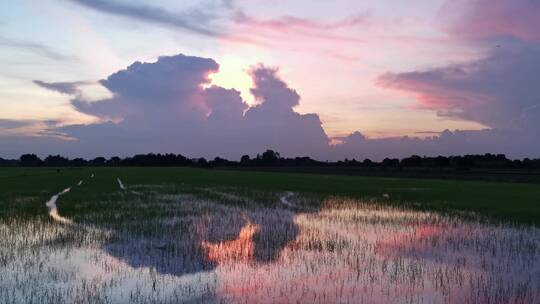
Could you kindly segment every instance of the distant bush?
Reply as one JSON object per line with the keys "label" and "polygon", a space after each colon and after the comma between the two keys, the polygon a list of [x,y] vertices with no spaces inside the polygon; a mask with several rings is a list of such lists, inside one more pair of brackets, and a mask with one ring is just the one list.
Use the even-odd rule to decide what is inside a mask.
{"label": "distant bush", "polygon": [[239,161],[233,161],[218,157],[208,161],[204,158],[191,159],[179,154],[138,154],[131,157],[121,158],[116,156],[111,158],[99,157],[89,160],[81,158],[69,159],[60,155],[49,155],[43,160],[34,154],[24,154],[17,160],[0,158],[0,166],[39,166],[58,167],[71,166],[75,167],[92,166],[188,166],[211,167],[237,166],[248,167],[354,167],[396,169],[400,170],[410,168],[443,169],[468,170],[475,168],[484,169],[519,169],[523,170],[540,169],[540,159],[511,160],[502,154],[467,155],[446,157],[442,156],[431,157],[414,155],[400,160],[395,158],[386,158],[380,162],[375,162],[369,159],[362,161],[346,159],[334,162],[323,162],[307,157],[284,158],[277,152],[273,150],[267,150],[253,158],[248,155],[243,155]]}

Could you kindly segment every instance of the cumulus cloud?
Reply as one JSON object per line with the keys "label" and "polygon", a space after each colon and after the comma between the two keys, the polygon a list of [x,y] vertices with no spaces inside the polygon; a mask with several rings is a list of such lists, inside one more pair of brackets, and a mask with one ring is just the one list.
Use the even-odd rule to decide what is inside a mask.
{"label": "cumulus cloud", "polygon": [[540,129],[540,90],[537,84],[540,77],[540,36],[536,30],[540,25],[540,5],[537,1],[521,0],[499,0],[495,1],[481,0],[466,1],[462,0],[451,0],[444,5],[442,11],[449,35],[458,42],[465,39],[467,43],[491,48],[484,58],[476,61],[402,73],[386,73],[377,79],[378,84],[385,87],[409,92],[417,96],[418,106],[434,110],[441,116],[477,122],[486,126],[487,130],[446,132],[440,136],[423,140],[406,138],[377,140],[371,141],[373,148],[388,151],[407,151],[420,154],[422,150],[427,154],[469,153],[492,152],[505,153],[515,157],[532,156],[540,156],[540,138],[537,134]]}
{"label": "cumulus cloud", "polygon": [[379,160],[386,157],[393,158],[400,158],[412,155],[446,156],[470,154],[483,154],[487,153],[504,154],[512,158],[536,157],[540,156],[540,137],[535,133],[526,132],[519,130],[484,129],[486,130],[458,130],[452,131],[446,130],[435,136],[425,138],[407,137],[400,137],[369,139],[360,133],[356,132],[342,139],[344,143],[332,147],[331,155],[336,159],[349,158]]}
{"label": "cumulus cloud", "polygon": [[115,73],[111,75],[106,79],[101,81],[101,84],[117,95],[130,98],[132,100],[145,102],[150,98],[155,99],[153,103],[171,103],[176,101],[179,96],[183,96],[197,91],[199,86],[209,83],[208,75],[218,71],[219,65],[212,59],[178,55],[169,57],[160,57],[156,63],[147,63],[135,62],[126,69]]}
{"label": "cumulus cloud", "polygon": [[225,89],[214,85],[204,90],[204,99],[210,109],[209,121],[229,121],[236,122],[242,119],[245,111],[249,108],[248,104],[240,98],[240,92],[234,89]]}
{"label": "cumulus cloud", "polygon": [[[350,158],[379,160],[385,157],[403,157],[411,155],[445,155],[487,153],[503,153],[511,157],[540,157],[540,90],[537,83],[540,78],[540,37],[536,28],[540,27],[539,8],[535,1],[523,0],[451,0],[442,9],[448,35],[457,41],[491,47],[492,51],[480,60],[403,73],[387,73],[379,78],[378,83],[388,88],[406,91],[416,95],[419,106],[437,111],[441,116],[478,122],[486,126],[486,130],[470,131],[445,131],[435,136],[425,138],[405,137],[372,139],[357,131],[340,139],[341,143],[331,146],[318,114],[300,114],[293,109],[301,102],[301,95],[280,78],[278,70],[261,65],[253,67],[249,72],[253,81],[252,93],[258,103],[250,108],[238,91],[210,85],[209,74],[219,71],[219,64],[212,59],[180,55],[159,58],[156,62],[148,63],[137,62],[124,69],[99,82],[112,93],[112,97],[90,102],[80,97],[77,84],[36,82],[43,87],[74,96],[71,103],[78,111],[97,117],[99,122],[90,125],[50,126],[44,136],[31,138],[18,136],[1,137],[0,154],[8,156],[25,152],[48,153],[64,153],[71,156],[124,155],[154,152],[172,152],[193,156],[238,158],[243,154],[253,155],[267,149],[274,149],[286,156],[311,156],[321,160]],[[175,24],[178,17],[152,8],[94,0],[71,0],[95,9],[155,22]],[[252,17],[239,16],[237,22],[288,28],[295,31],[315,30],[326,31],[325,25],[311,23],[307,20],[288,18],[261,23]],[[351,26],[360,20],[353,20],[348,23],[331,25],[329,29]],[[0,122],[6,129],[18,127],[16,122]],[[58,133],[73,139],[68,141],[48,135]]]}
{"label": "cumulus cloud", "polygon": [[258,101],[262,104],[258,107],[263,107],[268,109],[271,111],[288,111],[299,104],[300,96],[294,89],[290,89],[285,82],[276,77],[277,70],[275,69],[265,68],[264,66],[253,68],[250,72],[251,75],[256,86],[250,89],[250,91],[257,101]]}
{"label": "cumulus cloud", "polygon": [[[89,155],[108,154],[129,155],[135,153],[162,152],[173,152],[196,156],[214,157],[219,156],[237,158],[245,153],[254,154],[270,148],[278,150],[285,155],[314,155],[322,157],[328,146],[328,138],[322,127],[319,117],[315,114],[299,114],[292,109],[299,104],[300,95],[279,78],[277,69],[258,65],[250,71],[253,81],[252,92],[259,104],[250,108],[237,90],[210,85],[209,75],[218,71],[219,66],[213,59],[181,55],[160,58],[154,63],[135,62],[127,68],[111,75],[99,82],[112,93],[112,98],[89,102],[75,96],[71,103],[78,111],[98,117],[100,123],[85,125],[72,125],[54,129],[76,140],[70,143],[71,151],[78,150],[77,155],[85,154]],[[76,92],[76,88],[53,85],[51,89]]]}
{"label": "cumulus cloud", "polygon": [[185,119],[204,117],[207,113],[208,109],[202,98],[202,86],[209,85],[208,75],[218,70],[218,64],[212,59],[178,55],[170,57],[160,57],[156,63],[147,63],[135,62],[126,69],[119,71],[100,81],[101,85],[105,87],[113,94],[113,98],[90,102],[82,98],[73,98],[72,105],[80,112],[98,117],[103,120],[134,120],[138,119],[145,121],[161,115],[161,120],[165,121],[169,118],[177,118],[181,116]]}
{"label": "cumulus cloud", "polygon": [[[503,69],[499,75],[480,64],[470,71],[452,68],[401,75],[385,75],[387,84],[404,89],[414,88],[416,92],[428,95],[429,105],[445,104],[444,109],[459,108],[462,115],[497,127],[501,121],[511,121],[515,118],[521,119],[523,127],[511,129],[497,128],[475,131],[445,131],[439,135],[423,139],[411,137],[372,139],[356,132],[341,139],[341,144],[330,146],[328,137],[317,114],[301,114],[293,110],[301,101],[300,94],[281,79],[278,69],[257,65],[249,71],[253,81],[251,92],[257,101],[256,105],[249,107],[237,90],[210,85],[209,74],[219,71],[219,64],[212,59],[181,55],[160,57],[156,62],[148,63],[137,62],[99,82],[111,92],[112,97],[90,102],[81,98],[76,84],[62,83],[44,83],[50,89],[73,95],[72,104],[78,111],[95,116],[98,122],[89,125],[47,126],[39,137],[3,136],[0,152],[4,156],[15,156],[14,152],[60,153],[72,156],[94,157],[100,155],[110,156],[114,155],[125,156],[137,153],[181,153],[185,155],[211,158],[218,156],[237,159],[244,154],[253,155],[267,149],[275,149],[285,156],[309,156],[323,160],[350,158],[379,160],[385,157],[404,157],[412,154],[431,155],[445,155],[471,153],[505,153],[512,157],[540,156],[540,137],[537,132],[539,108],[528,100],[516,102],[517,108],[527,107],[524,115],[500,101],[498,106],[488,106],[483,112],[467,103],[448,98],[443,92],[457,92],[466,96],[472,92],[478,95],[494,95],[482,102],[491,102],[500,95],[493,83],[484,83],[482,78],[492,74],[498,77],[508,72]],[[510,78],[502,79],[516,88],[527,89]],[[21,125],[11,121],[0,122],[9,128]],[[508,67],[521,65],[507,63]],[[524,93],[516,96],[529,96]],[[492,109],[504,109],[498,112]],[[507,113],[502,116],[496,113]]]}
{"label": "cumulus cloud", "polygon": [[322,127],[322,122],[317,114],[299,114],[292,109],[299,104],[300,96],[294,89],[289,88],[286,83],[277,77],[277,70],[262,66],[258,66],[250,71],[254,84],[251,92],[259,104],[249,109],[245,114],[246,132],[247,137],[254,139],[256,149],[264,149],[274,147],[286,155],[316,155],[320,157],[324,154],[329,141],[328,137]]}

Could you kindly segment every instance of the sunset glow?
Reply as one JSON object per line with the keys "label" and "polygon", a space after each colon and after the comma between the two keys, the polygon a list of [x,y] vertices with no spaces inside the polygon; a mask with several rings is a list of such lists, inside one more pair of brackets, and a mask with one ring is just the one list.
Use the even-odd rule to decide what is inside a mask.
{"label": "sunset glow", "polygon": [[540,0],[86,0],[0,0],[0,303],[21,304],[301,303],[440,304],[540,304],[540,13]]}
{"label": "sunset glow", "polygon": [[[116,130],[107,130],[108,135],[144,129],[159,134],[161,126],[155,122],[166,121],[171,129],[191,129],[197,140],[183,134],[164,134],[161,142],[179,140],[199,143],[188,148],[159,146],[155,150],[209,157],[222,156],[237,158],[242,154],[231,147],[210,153],[202,143],[210,142],[209,129],[222,130],[218,137],[241,145],[243,150],[252,153],[269,145],[287,155],[304,154],[323,159],[335,159],[343,156],[360,158],[373,157],[382,145],[390,145],[398,157],[411,153],[428,154],[504,153],[512,157],[532,157],[540,153],[536,135],[537,92],[529,82],[538,77],[540,38],[531,29],[538,25],[538,7],[529,1],[497,0],[487,12],[482,9],[487,0],[463,1],[435,0],[352,2],[348,0],[314,3],[304,0],[267,3],[263,1],[169,1],[128,3],[124,1],[73,0],[32,3],[9,0],[0,4],[3,23],[0,32],[0,59],[4,63],[0,78],[0,139],[12,147],[4,152],[8,157],[33,148],[39,155],[59,151],[86,157],[110,153],[104,146],[91,141],[108,120],[117,124]],[[252,94],[258,85],[250,74],[256,67],[275,71],[273,76],[287,86],[272,87],[257,97]],[[298,94],[298,99],[278,112],[257,107],[261,103],[274,104],[285,88]],[[286,142],[256,143],[258,138],[285,138],[297,133],[313,141],[302,143],[305,150]],[[367,140],[362,151],[343,139],[359,131]],[[446,130],[455,135],[450,148],[432,140]],[[207,124],[215,107],[226,110],[229,114]],[[177,88],[184,83],[198,82],[202,91],[190,91],[193,87]],[[213,60],[212,66],[194,66],[196,58]],[[106,80],[124,70],[130,76],[111,82]],[[130,151],[118,146],[116,150],[122,154],[146,151],[133,146]],[[68,145],[50,134],[79,139]],[[251,134],[256,120],[267,134]],[[148,63],[147,74],[138,74],[137,63]],[[226,120],[236,116],[240,108],[245,122]],[[210,84],[198,78],[197,73],[210,74]],[[288,121],[277,112],[301,116]],[[37,147],[32,137],[37,135],[46,143]],[[212,85],[215,102],[205,100]],[[264,118],[247,118],[256,112]],[[168,117],[150,117],[166,112]],[[503,133],[518,133],[499,139]],[[84,149],[86,145],[95,147],[94,151]],[[277,131],[276,124],[288,131]],[[164,57],[175,58],[161,63]],[[143,86],[148,94],[140,94]]]}
{"label": "sunset glow", "polygon": [[253,240],[253,236],[261,228],[248,222],[240,231],[237,238],[229,241],[225,241],[215,244],[204,240],[201,245],[206,254],[209,261],[219,264],[224,264],[230,262],[244,262],[246,263],[252,261],[255,250],[255,244]]}

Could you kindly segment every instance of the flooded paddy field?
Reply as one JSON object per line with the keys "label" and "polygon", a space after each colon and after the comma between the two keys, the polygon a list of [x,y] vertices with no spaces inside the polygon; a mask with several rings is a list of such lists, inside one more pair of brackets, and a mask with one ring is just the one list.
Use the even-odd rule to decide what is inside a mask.
{"label": "flooded paddy field", "polygon": [[14,169],[1,172],[0,213],[0,303],[540,303],[540,231],[536,217],[539,207],[538,185],[358,178],[235,172],[187,169],[156,169],[87,168],[83,169]]}

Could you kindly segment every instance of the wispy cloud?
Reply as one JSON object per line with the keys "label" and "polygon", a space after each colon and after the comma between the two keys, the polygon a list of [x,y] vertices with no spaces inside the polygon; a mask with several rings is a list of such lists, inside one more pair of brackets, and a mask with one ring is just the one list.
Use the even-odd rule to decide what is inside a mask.
{"label": "wispy cloud", "polygon": [[539,105],[540,89],[531,83],[540,77],[540,34],[534,30],[540,26],[540,5],[537,1],[521,0],[501,0],[497,1],[481,0],[472,1],[460,0],[448,1],[441,11],[446,23],[450,39],[460,40],[464,38],[473,43],[491,48],[484,58],[462,63],[446,65],[434,68],[396,73],[387,73],[378,78],[379,85],[412,93],[417,96],[418,104],[422,107],[434,110],[441,116],[477,122],[489,127],[503,129],[523,128],[535,133],[540,127],[539,121],[540,111],[536,110]]}
{"label": "wispy cloud", "polygon": [[[224,0],[216,2],[207,2],[183,11],[175,12],[165,8],[143,4],[123,3],[117,1],[95,0],[67,0],[80,5],[104,13],[128,18],[183,30],[200,35],[240,43],[244,43],[262,46],[274,45],[271,41],[282,38],[284,34],[320,39],[354,42],[366,42],[361,39],[336,33],[336,31],[353,27],[367,23],[367,13],[355,14],[337,21],[329,23],[325,23],[310,19],[292,16],[283,16],[270,19],[261,19],[248,14],[238,7],[230,0]],[[229,24],[230,31],[219,30],[222,24]]]}
{"label": "wispy cloud", "polygon": [[441,19],[449,23],[444,27],[451,35],[464,38],[473,39],[490,39],[506,37],[512,37],[531,42],[540,42],[540,31],[537,30],[540,26],[540,2],[528,0],[477,0],[473,1],[465,0],[448,0],[441,9]]}
{"label": "wispy cloud", "polygon": [[4,119],[0,119],[0,129],[14,129],[23,127],[28,125],[32,123],[32,121],[26,120],[22,120]]}
{"label": "wispy cloud", "polygon": [[[104,13],[126,17],[143,21],[178,28],[202,35],[213,37],[221,37],[225,34],[216,30],[210,23],[217,18],[212,9],[204,9],[197,7],[180,12],[172,12],[165,9],[153,6],[138,4],[133,4],[121,3],[116,1],[102,0],[67,0],[80,5]],[[230,1],[224,1],[222,7],[226,9],[232,5]]]}
{"label": "wispy cloud", "polygon": [[46,120],[24,119],[4,119],[0,118],[0,136],[21,136],[19,135],[28,136],[54,136],[58,132],[54,130],[60,125],[60,122],[55,120]]}
{"label": "wispy cloud", "polygon": [[33,83],[41,87],[46,89],[64,94],[71,95],[79,95],[81,92],[79,86],[88,84],[92,84],[93,82],[82,81],[70,82],[46,82],[38,80],[34,80]]}
{"label": "wispy cloud", "polygon": [[[427,155],[445,155],[475,153],[507,153],[511,158],[539,155],[540,149],[537,120],[537,106],[528,104],[528,117],[531,125],[527,129],[505,130],[495,128],[477,131],[446,131],[423,138],[412,137],[368,138],[358,131],[346,136],[333,138],[331,146],[318,114],[301,114],[293,110],[300,103],[300,95],[278,76],[277,69],[258,65],[249,71],[253,81],[251,92],[258,101],[256,106],[249,107],[236,90],[215,86],[205,87],[209,82],[208,75],[218,70],[218,63],[209,58],[178,55],[159,58],[156,62],[148,63],[135,62],[126,69],[116,72],[100,82],[114,95],[99,101],[86,103],[75,96],[71,103],[79,112],[95,116],[99,120],[89,125],[74,125],[56,122],[0,120],[0,154],[9,156],[31,151],[42,154],[58,153],[90,156],[158,152],[164,153],[173,151],[192,156],[236,158],[246,153],[253,155],[267,148],[275,149],[287,156],[309,155],[318,159],[369,158],[377,160],[383,157],[404,157],[412,154]],[[490,74],[519,91],[523,89],[499,76],[509,71],[505,69],[498,74],[481,67],[492,61],[488,60],[474,71],[466,74],[451,72],[437,77],[439,70],[423,73],[390,75],[391,85],[403,89],[426,88],[427,93],[437,92],[437,88],[449,86],[475,91],[485,86],[476,79],[485,74]],[[77,92],[72,83],[41,83],[54,90],[69,93]],[[482,109],[499,108],[503,103],[485,104]],[[507,113],[511,111],[492,111],[487,114]],[[109,117],[119,117],[117,122],[110,121]],[[470,114],[476,109],[463,108]],[[494,57],[493,61],[500,62],[500,57]],[[526,60],[527,54],[518,54]],[[520,74],[522,69],[516,65]],[[530,69],[538,70],[536,65]]]}
{"label": "wispy cloud", "polygon": [[453,65],[425,70],[400,73],[389,73],[382,75],[377,81],[382,86],[410,92],[416,95],[420,106],[435,110],[442,116],[477,122],[493,128],[508,128],[525,127],[536,131],[540,126],[538,118],[540,113],[536,110],[539,105],[540,91],[537,86],[531,85],[531,80],[539,78],[540,58],[540,52],[536,46],[530,46],[519,43],[515,48],[508,45],[498,50],[485,59],[467,64]]}
{"label": "wispy cloud", "polygon": [[65,60],[70,59],[70,57],[56,51],[52,49],[48,46],[38,43],[29,41],[18,40],[12,39],[5,37],[0,36],[0,47],[6,47],[11,48],[22,49],[53,60]]}
{"label": "wispy cloud", "polygon": [[369,14],[365,13],[350,16],[332,23],[325,23],[314,20],[292,16],[284,16],[273,19],[263,20],[265,19],[258,19],[248,15],[244,11],[238,10],[235,14],[233,19],[236,23],[249,25],[261,28],[284,31],[291,30],[297,31],[304,30],[311,30],[326,31],[335,30],[354,27],[359,25],[366,24],[368,15]]}
{"label": "wispy cloud", "polygon": [[237,9],[232,17],[232,21],[246,33],[263,38],[276,40],[283,39],[284,36],[305,38],[337,41],[342,42],[365,43],[365,40],[354,36],[348,35],[344,31],[349,30],[361,25],[367,25],[370,21],[368,12],[354,14],[336,21],[327,23],[312,19],[286,15],[268,19],[264,19],[250,15],[240,9]]}

